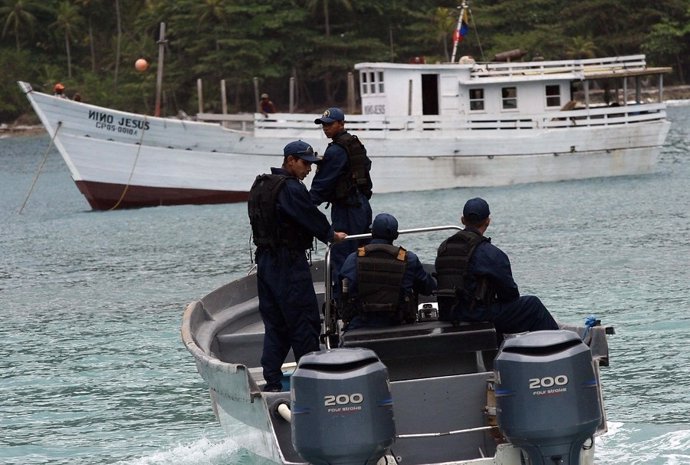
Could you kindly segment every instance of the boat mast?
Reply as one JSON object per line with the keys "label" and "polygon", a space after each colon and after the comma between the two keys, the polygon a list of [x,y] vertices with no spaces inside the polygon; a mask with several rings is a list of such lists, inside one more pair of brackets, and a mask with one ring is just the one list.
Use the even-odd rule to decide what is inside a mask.
{"label": "boat mast", "polygon": [[454,41],[453,50],[451,59],[451,63],[455,63],[455,59],[458,45],[463,39],[466,33],[468,28],[467,19],[467,5],[466,0],[463,1],[460,7],[461,9],[458,19],[457,25],[453,35]]}

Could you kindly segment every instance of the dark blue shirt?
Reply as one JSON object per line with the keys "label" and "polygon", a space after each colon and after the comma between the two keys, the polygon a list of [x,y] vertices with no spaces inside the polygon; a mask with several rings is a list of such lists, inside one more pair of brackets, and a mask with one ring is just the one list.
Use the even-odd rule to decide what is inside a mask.
{"label": "dark blue shirt", "polygon": [[348,155],[346,150],[341,146],[332,142],[327,148],[313,180],[311,184],[310,193],[313,203],[318,205],[333,198],[337,180],[348,171]]}
{"label": "dark blue shirt", "polygon": [[484,241],[478,245],[470,261],[470,270],[473,275],[479,275],[488,276],[497,298],[497,302],[509,302],[518,298],[519,294],[518,287],[513,278],[510,262],[508,256],[501,250],[488,241]]}
{"label": "dark blue shirt", "polygon": [[279,193],[277,201],[277,210],[279,217],[287,217],[305,229],[315,237],[325,243],[332,241],[334,236],[334,231],[327,218],[314,204],[304,184],[299,180],[291,175],[285,170],[281,168],[271,168],[272,174],[288,176],[284,186]]}

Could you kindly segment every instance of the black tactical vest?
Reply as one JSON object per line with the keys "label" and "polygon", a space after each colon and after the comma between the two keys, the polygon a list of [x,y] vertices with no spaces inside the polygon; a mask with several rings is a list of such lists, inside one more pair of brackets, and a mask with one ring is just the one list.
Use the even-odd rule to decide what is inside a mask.
{"label": "black tactical vest", "polygon": [[[452,308],[459,302],[469,303],[473,307],[477,300],[484,300],[484,295],[470,295],[471,291],[468,287],[468,282],[470,261],[477,246],[488,239],[478,233],[466,230],[462,230],[444,241],[439,247],[435,264],[438,285],[437,296],[439,308],[439,317],[443,320],[452,320]],[[476,291],[485,292],[485,287],[478,284]]]}
{"label": "black tactical vest", "polygon": [[348,171],[342,175],[336,182],[333,199],[326,199],[332,202],[339,202],[347,199],[350,194],[357,190],[370,199],[372,195],[373,184],[370,177],[371,162],[367,155],[366,149],[357,137],[346,132],[337,136],[332,142],[341,146],[346,150],[348,157]]}
{"label": "black tactical vest", "polygon": [[249,192],[248,211],[254,244],[258,247],[273,249],[281,247],[297,250],[305,250],[311,247],[313,236],[307,232],[301,227],[288,218],[279,218],[277,210],[277,199],[289,176],[269,174],[262,174],[256,178]]}
{"label": "black tactical vest", "polygon": [[357,267],[358,289],[358,295],[357,302],[348,311],[347,320],[358,314],[378,314],[390,316],[393,321],[402,322],[412,322],[416,319],[417,300],[414,294],[405,290],[402,285],[403,280],[407,267],[407,253],[404,248],[387,244],[370,244],[358,249]]}

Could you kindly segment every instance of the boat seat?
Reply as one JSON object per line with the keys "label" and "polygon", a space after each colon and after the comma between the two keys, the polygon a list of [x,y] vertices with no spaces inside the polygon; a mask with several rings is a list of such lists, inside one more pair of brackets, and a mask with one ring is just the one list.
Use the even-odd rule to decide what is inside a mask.
{"label": "boat seat", "polygon": [[[238,334],[234,333],[228,334],[221,333],[216,335],[212,350],[217,357],[221,360],[228,363],[239,364],[249,367],[260,367],[263,347],[264,332],[258,333],[242,333]],[[294,362],[294,357],[291,349],[284,363]]]}
{"label": "boat seat", "polygon": [[461,323],[455,326],[449,322],[436,321],[418,323],[384,328],[362,328],[344,332],[341,337],[341,347],[363,347],[374,351],[387,367],[391,381],[482,372],[491,370],[498,347],[495,328],[491,322]]}

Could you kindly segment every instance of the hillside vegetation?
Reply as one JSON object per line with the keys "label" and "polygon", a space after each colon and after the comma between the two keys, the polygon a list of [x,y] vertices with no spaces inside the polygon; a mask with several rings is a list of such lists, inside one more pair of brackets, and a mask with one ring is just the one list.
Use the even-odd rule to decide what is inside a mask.
{"label": "hillside vegetation", "polygon": [[[226,82],[229,111],[255,111],[253,78],[258,78],[260,92],[268,92],[280,111],[287,111],[289,78],[295,77],[299,108],[313,110],[345,101],[347,72],[359,61],[406,61],[423,56],[428,62],[449,60],[453,48],[452,37],[459,11],[455,1],[401,0],[0,0],[0,68],[3,78],[0,84],[0,122],[8,122],[31,111],[15,81],[28,80],[38,89],[50,92],[57,81],[66,85],[68,97],[78,92],[84,101],[130,111],[153,114],[160,24],[165,22],[166,32],[162,114],[197,113],[196,80],[203,79],[205,111],[220,111],[220,79]],[[666,84],[684,85],[690,72],[690,2],[686,0],[478,0],[472,1],[469,34],[459,46],[458,55],[471,55],[479,61],[491,60],[496,53],[519,48],[527,52],[525,60],[539,55],[545,59],[581,58],[646,53],[648,64],[673,67],[674,72],[666,78]],[[142,56],[152,64],[146,72],[136,72],[134,62]]]}

